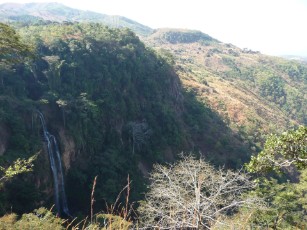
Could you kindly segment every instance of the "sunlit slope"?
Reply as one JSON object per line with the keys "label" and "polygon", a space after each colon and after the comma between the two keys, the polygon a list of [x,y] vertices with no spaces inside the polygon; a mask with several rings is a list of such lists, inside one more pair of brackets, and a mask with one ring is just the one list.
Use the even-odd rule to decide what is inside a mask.
{"label": "sunlit slope", "polygon": [[102,23],[109,26],[119,28],[126,27],[131,29],[135,32],[141,35],[146,35],[151,33],[152,29],[148,27],[130,19],[120,16],[116,16],[103,14],[95,12],[82,10],[71,8],[59,3],[53,2],[47,3],[28,3],[24,4],[10,3],[0,4],[0,21],[5,22],[16,22],[20,24],[46,23],[46,21],[61,22],[93,22]]}
{"label": "sunlit slope", "polygon": [[218,41],[205,34],[197,31],[170,29],[158,29],[145,42],[150,46],[167,51],[173,55],[175,59],[176,67],[178,73],[184,86],[195,93],[199,99],[221,114],[226,122],[235,130],[242,132],[249,135],[254,135],[256,139],[260,136],[259,133],[263,133],[281,130],[294,125],[307,123],[307,98],[306,94],[307,90],[307,65],[302,63],[264,55],[258,52],[245,49],[241,49],[231,44],[225,44]]}

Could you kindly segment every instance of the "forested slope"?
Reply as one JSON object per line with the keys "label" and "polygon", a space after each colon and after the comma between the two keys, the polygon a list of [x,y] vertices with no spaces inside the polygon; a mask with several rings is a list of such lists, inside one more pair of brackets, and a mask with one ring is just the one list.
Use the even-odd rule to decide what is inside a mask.
{"label": "forested slope", "polygon": [[[156,222],[161,226],[209,226],[218,229],[230,226],[252,227],[293,228],[303,227],[306,219],[306,172],[306,127],[270,136],[261,152],[266,133],[277,133],[301,124],[306,125],[306,64],[263,55],[257,52],[222,43],[208,35],[195,31],[167,29],[159,30],[143,40],[145,44],[129,29],[113,29],[97,23],[46,22],[15,24],[17,33],[8,26],[0,23],[0,187],[0,214],[15,212],[19,214],[33,211],[37,207],[52,207],[57,193],[49,161],[53,163],[48,150],[51,139],[59,144],[63,166],[69,210],[65,217],[58,207],[56,213],[64,218],[70,215],[83,218],[90,213],[100,213],[87,226],[109,226],[112,217],[127,226],[157,226]],[[0,228],[4,226],[21,229],[17,226],[56,226],[60,228],[72,226],[73,222],[61,220],[45,209],[41,208],[30,214],[25,214],[20,219],[14,214],[6,215],[0,218]],[[248,162],[252,153],[258,153],[246,167],[253,175],[241,171],[244,162]],[[138,214],[125,214],[130,204],[138,209]],[[17,158],[29,158],[29,164],[24,168],[17,168],[23,163]],[[239,168],[238,172],[228,171],[220,167]],[[185,155],[178,162],[178,154],[183,151]],[[190,221],[180,224],[189,215]],[[2,182],[5,177],[14,179]],[[230,189],[225,197],[224,189]],[[212,211],[206,215],[202,210]],[[203,219],[196,223],[195,218]],[[159,163],[152,169],[154,163]]]}
{"label": "forested slope", "polygon": [[86,212],[89,207],[89,196],[93,179],[98,174],[96,192],[97,210],[101,210],[106,202],[113,202],[121,188],[125,185],[128,173],[132,182],[131,200],[140,200],[145,189],[145,177],[154,162],[174,161],[180,151],[202,153],[209,160],[217,164],[224,164],[228,167],[238,167],[250,158],[250,144],[246,143],[225,124],[219,115],[197,100],[195,93],[184,89],[172,65],[172,59],[145,46],[134,33],[127,29],[111,29],[100,24],[62,24],[52,23],[47,25],[20,27],[18,31],[24,42],[33,46],[36,54],[34,58],[8,68],[1,67],[0,109],[1,131],[3,137],[0,142],[1,146],[1,165],[7,165],[18,157],[27,157],[40,152],[33,172],[19,177],[7,185],[1,196],[3,206],[0,212],[5,212],[12,206],[14,212],[32,211],[36,207],[53,203],[52,183],[47,154],[43,144],[42,129],[37,112],[38,109],[44,114],[48,128],[57,138],[60,146],[65,174],[68,203],[72,211]]}

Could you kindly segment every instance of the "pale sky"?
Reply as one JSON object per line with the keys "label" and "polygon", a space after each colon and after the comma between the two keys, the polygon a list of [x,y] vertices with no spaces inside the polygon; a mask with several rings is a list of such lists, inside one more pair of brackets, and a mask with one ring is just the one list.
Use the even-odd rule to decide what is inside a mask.
{"label": "pale sky", "polygon": [[[307,0],[176,0],[82,0],[52,0],[48,1],[44,0],[12,0],[11,2],[21,3],[30,2],[45,2],[56,1],[71,7],[85,10],[89,10],[111,15],[121,15],[153,28],[164,28],[162,27],[193,29],[200,30],[221,41],[227,43],[231,43],[241,48],[247,48],[267,54],[274,55],[282,55],[286,54],[307,56]],[[8,1],[0,0],[0,4]]]}

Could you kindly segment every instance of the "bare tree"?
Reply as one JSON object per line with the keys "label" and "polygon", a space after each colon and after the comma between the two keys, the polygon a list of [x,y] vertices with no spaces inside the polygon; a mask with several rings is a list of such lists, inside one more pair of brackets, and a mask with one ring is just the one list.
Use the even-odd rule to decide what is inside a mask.
{"label": "bare tree", "polygon": [[140,227],[144,229],[207,229],[220,219],[221,215],[230,214],[234,212],[241,206],[253,206],[258,199],[250,197],[244,197],[243,194],[254,187],[254,183],[250,180],[249,176],[241,171],[236,171],[216,169],[202,159],[198,160],[191,156],[186,156],[176,163],[168,166],[159,165],[155,165],[150,177],[151,182],[148,192],[145,197],[145,201],[141,202],[138,210],[140,214]]}
{"label": "bare tree", "polygon": [[136,153],[135,152],[135,148],[137,148],[137,150],[140,150],[142,146],[142,145],[146,144],[152,133],[152,131],[145,120],[141,121],[143,122],[129,122],[128,125],[131,135],[132,139],[132,154]]}

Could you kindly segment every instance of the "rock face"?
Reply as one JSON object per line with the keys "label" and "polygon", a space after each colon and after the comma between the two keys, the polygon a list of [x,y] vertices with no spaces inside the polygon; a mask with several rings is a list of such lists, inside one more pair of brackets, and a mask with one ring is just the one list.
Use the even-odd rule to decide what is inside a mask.
{"label": "rock face", "polygon": [[76,148],[75,143],[72,137],[71,137],[66,134],[64,129],[62,129],[59,131],[60,141],[62,145],[62,156],[63,164],[66,172],[69,168],[70,170],[71,162],[75,161],[76,153]]}
{"label": "rock face", "polygon": [[5,152],[7,148],[9,136],[9,133],[5,126],[0,124],[0,138],[1,136],[0,141],[0,156],[2,156]]}

